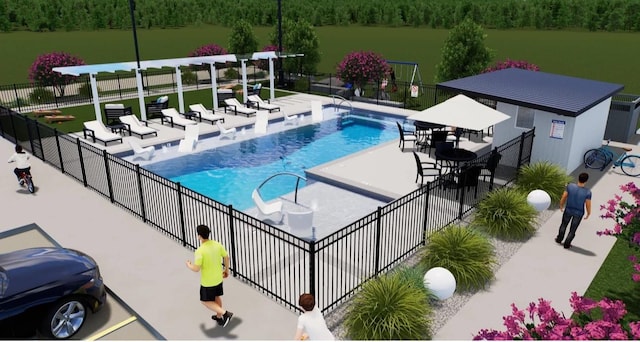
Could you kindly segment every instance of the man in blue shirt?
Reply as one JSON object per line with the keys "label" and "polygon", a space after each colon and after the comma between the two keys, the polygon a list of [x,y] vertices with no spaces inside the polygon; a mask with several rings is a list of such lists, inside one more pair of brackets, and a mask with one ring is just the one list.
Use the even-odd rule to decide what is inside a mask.
{"label": "man in blue shirt", "polygon": [[[572,183],[568,184],[564,192],[560,201],[560,210],[563,211],[562,221],[560,226],[558,235],[555,240],[557,243],[562,244],[564,239],[564,248],[570,248],[572,240],[574,239],[576,231],[582,219],[586,209],[586,216],[583,217],[587,220],[591,213],[591,191],[584,186],[590,176],[586,173],[581,173],[578,178],[578,184]],[[569,233],[565,240],[564,238],[566,229],[570,221],[571,223]]]}

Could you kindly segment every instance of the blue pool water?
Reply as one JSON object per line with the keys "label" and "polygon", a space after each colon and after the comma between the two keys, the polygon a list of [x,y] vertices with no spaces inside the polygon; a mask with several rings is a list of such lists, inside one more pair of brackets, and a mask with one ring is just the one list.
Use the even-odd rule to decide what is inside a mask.
{"label": "blue pool water", "polygon": [[[369,112],[354,111],[350,114],[315,124],[302,126],[276,133],[148,165],[144,168],[227,205],[232,204],[237,210],[244,210],[255,206],[251,198],[252,191],[271,175],[285,171],[305,176],[304,170],[397,138],[398,134],[395,122],[399,119]],[[261,190],[262,197],[267,201],[294,191],[296,178],[288,176],[280,176],[269,181]],[[305,182],[301,181],[299,187],[303,187]]]}

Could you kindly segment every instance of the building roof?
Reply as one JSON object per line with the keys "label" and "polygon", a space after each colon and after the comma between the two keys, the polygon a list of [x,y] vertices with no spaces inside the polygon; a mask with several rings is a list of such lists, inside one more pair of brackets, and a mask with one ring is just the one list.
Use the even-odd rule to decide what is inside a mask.
{"label": "building roof", "polygon": [[514,68],[510,68],[444,82],[437,84],[437,88],[466,95],[475,98],[483,98],[568,116],[574,117],[579,115],[622,90],[623,85],[585,79],[542,72]]}

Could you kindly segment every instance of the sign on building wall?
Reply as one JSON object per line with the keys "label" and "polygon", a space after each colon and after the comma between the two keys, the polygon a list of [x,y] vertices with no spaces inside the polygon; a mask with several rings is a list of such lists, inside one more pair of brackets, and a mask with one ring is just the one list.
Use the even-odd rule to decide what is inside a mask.
{"label": "sign on building wall", "polygon": [[552,120],[550,135],[551,138],[559,139],[563,139],[564,134],[564,130],[566,122],[567,121],[561,120]]}

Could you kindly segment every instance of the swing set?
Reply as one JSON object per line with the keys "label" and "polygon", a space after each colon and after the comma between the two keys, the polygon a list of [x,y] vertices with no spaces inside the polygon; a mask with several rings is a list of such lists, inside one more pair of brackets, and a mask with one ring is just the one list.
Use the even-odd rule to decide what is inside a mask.
{"label": "swing set", "polygon": [[397,92],[397,87],[396,82],[397,80],[405,82],[409,82],[411,91],[411,97],[417,97],[419,88],[418,85],[413,85],[416,80],[421,88],[423,86],[421,75],[419,71],[418,63],[414,62],[404,61],[398,61],[388,60],[386,61],[391,67],[391,72],[390,79],[392,88],[392,92]]}

